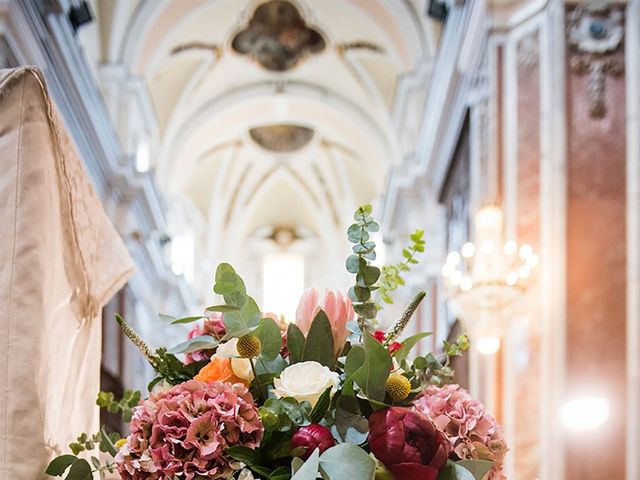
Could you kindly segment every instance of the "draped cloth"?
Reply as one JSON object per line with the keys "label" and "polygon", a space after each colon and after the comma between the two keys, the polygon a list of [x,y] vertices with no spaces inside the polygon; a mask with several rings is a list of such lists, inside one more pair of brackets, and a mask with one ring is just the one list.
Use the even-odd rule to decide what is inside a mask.
{"label": "draped cloth", "polygon": [[95,433],[100,426],[95,399],[99,388],[101,349],[101,308],[124,284],[133,271],[133,263],[121,239],[109,221],[50,97],[42,76],[34,66],[0,71],[0,479],[25,480],[45,478],[44,470],[51,457],[67,450],[67,444],[82,432]]}

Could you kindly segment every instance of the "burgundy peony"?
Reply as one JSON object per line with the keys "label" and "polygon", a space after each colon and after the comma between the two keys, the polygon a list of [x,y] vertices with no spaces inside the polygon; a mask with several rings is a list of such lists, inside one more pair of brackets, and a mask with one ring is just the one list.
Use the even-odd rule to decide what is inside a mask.
{"label": "burgundy peony", "polygon": [[436,480],[439,472],[446,464],[449,452],[449,442],[443,433],[438,430],[430,419],[421,413],[403,407],[391,407],[376,411],[369,418],[369,443],[372,452],[386,467],[394,476],[396,480]]}
{"label": "burgundy peony", "polygon": [[335,440],[328,428],[319,424],[309,424],[311,425],[301,427],[292,435],[291,444],[292,449],[302,448],[305,452],[301,455],[301,458],[306,460],[313,452],[317,448],[319,449],[319,453],[321,453],[335,445]]}

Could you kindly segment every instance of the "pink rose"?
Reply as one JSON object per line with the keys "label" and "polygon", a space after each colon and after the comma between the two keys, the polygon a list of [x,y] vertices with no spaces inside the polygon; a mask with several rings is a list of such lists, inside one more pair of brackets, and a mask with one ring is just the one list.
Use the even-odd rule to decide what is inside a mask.
{"label": "pink rose", "polygon": [[335,355],[339,355],[345,345],[348,334],[347,323],[351,321],[355,318],[355,313],[353,309],[351,300],[345,295],[338,291],[326,290],[322,296],[318,287],[307,289],[302,296],[298,307],[296,311],[296,324],[306,336],[315,317],[321,309],[325,312],[331,325],[333,335]]}

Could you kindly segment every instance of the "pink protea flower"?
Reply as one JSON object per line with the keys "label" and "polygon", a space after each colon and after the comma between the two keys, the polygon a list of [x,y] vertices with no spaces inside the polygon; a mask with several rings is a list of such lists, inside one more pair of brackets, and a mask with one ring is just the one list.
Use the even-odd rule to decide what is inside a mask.
{"label": "pink protea flower", "polygon": [[438,429],[445,433],[450,442],[452,450],[451,455],[458,459],[476,459],[493,461],[494,465],[489,475],[488,480],[498,480],[506,478],[502,475],[504,456],[508,450],[501,427],[486,411],[484,405],[471,397],[469,393],[458,385],[447,385],[442,387],[428,386],[414,402],[414,409],[426,415],[432,419]]}
{"label": "pink protea flower", "polygon": [[[202,326],[197,325],[188,332],[188,340],[198,336],[209,335],[219,339],[223,337],[226,333],[223,314],[219,312],[206,312],[207,317]],[[206,350],[201,350],[185,354],[185,363],[188,364],[203,361],[209,361],[215,352],[215,349],[208,349]]]}
{"label": "pink protea flower", "polygon": [[238,444],[254,449],[260,444],[264,430],[251,395],[245,385],[220,382],[207,383],[191,380],[160,393],[154,394],[135,408],[130,425],[130,433],[125,444],[119,450],[115,458],[119,474],[123,480],[158,480],[173,479],[175,475],[184,480],[199,478],[219,479],[228,478],[241,466],[225,455],[225,449]]}
{"label": "pink protea flower", "polygon": [[355,318],[355,315],[350,298],[338,291],[325,290],[323,297],[317,287],[314,287],[306,290],[302,296],[298,307],[296,311],[296,324],[306,336],[315,317],[321,309],[325,312],[331,324],[334,342],[335,355],[339,355],[344,346],[348,336],[347,323]]}

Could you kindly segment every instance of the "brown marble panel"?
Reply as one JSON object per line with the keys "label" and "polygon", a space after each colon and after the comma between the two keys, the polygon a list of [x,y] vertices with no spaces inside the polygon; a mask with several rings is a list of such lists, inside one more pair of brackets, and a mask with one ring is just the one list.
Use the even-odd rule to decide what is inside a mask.
{"label": "brown marble panel", "polygon": [[[574,73],[567,67],[568,134],[567,181],[567,297],[566,356],[567,394],[571,396],[586,390],[597,390],[607,395],[611,405],[611,419],[605,426],[592,433],[566,434],[566,480],[602,480],[621,479],[625,477],[625,340],[626,304],[625,183],[625,84],[622,76],[607,75],[605,97],[607,112],[603,118],[591,116],[587,98],[589,75]],[[621,48],[615,55],[624,55]]]}

